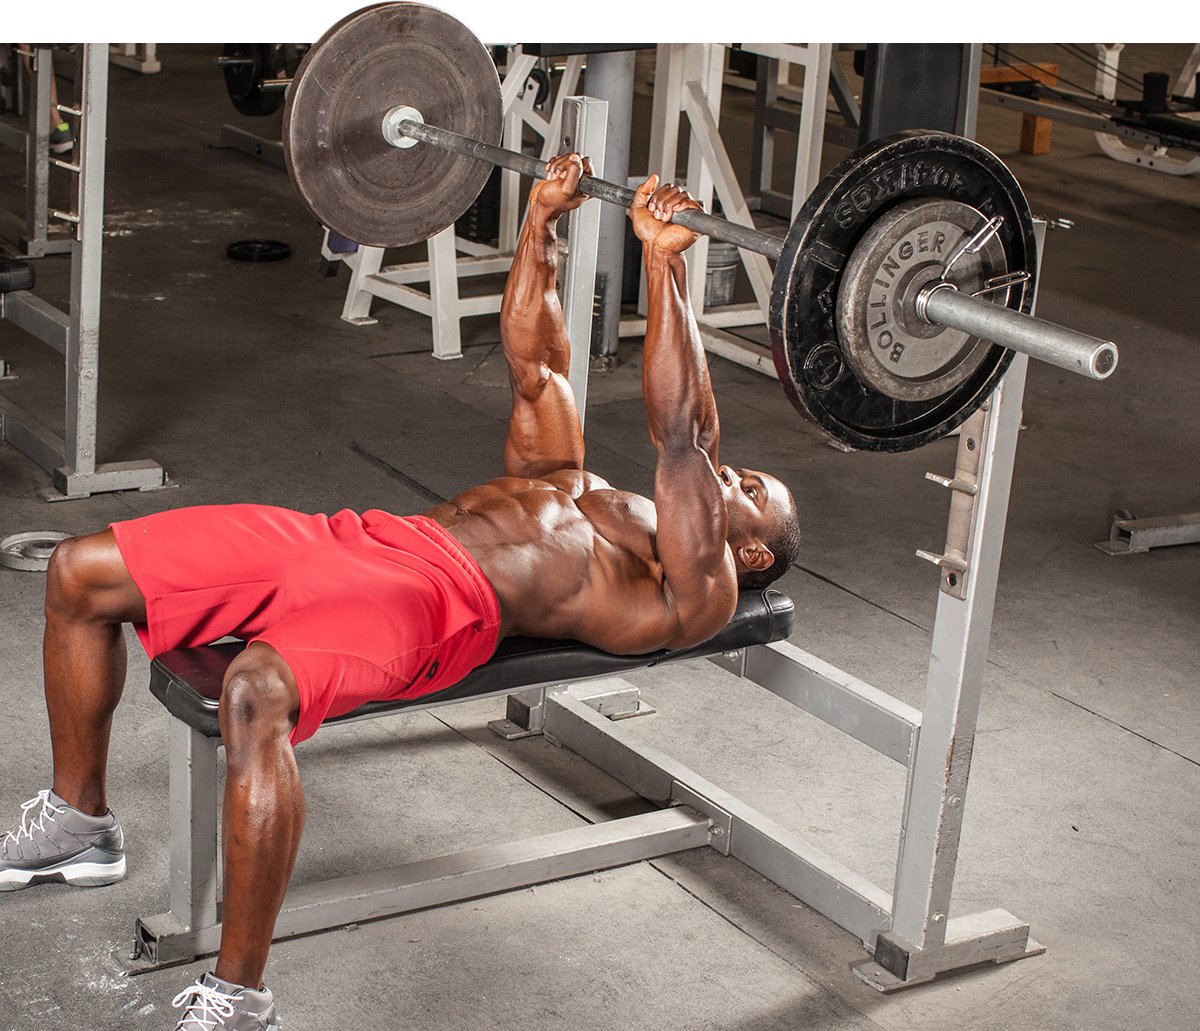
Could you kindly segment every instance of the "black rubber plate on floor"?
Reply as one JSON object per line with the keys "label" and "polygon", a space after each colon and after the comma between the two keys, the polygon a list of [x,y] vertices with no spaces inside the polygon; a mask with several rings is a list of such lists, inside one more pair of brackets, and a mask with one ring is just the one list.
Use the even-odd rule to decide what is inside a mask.
{"label": "black rubber plate on floor", "polygon": [[261,239],[248,239],[233,242],[227,245],[226,252],[227,257],[233,260],[248,262],[270,262],[284,260],[290,257],[291,249],[289,245],[280,241]]}

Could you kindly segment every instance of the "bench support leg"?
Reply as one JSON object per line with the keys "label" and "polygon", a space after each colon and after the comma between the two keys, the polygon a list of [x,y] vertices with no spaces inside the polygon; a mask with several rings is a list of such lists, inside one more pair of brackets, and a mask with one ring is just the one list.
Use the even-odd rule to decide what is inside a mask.
{"label": "bench support leg", "polygon": [[542,734],[544,725],[544,713],[545,689],[540,688],[519,692],[506,697],[506,718],[489,722],[488,727],[496,735],[506,740],[517,740]]}
{"label": "bench support leg", "polygon": [[[607,719],[616,720],[655,713],[655,707],[641,699],[640,689],[618,678],[574,684],[569,690],[574,697]],[[489,722],[488,727],[496,735],[506,740],[517,740],[543,734],[545,723],[546,688],[538,688],[520,692],[507,696],[506,718]]]}
{"label": "bench support leg", "polygon": [[[173,938],[183,932],[213,927],[219,924],[217,832],[218,825],[217,758],[219,739],[205,737],[177,719],[169,721],[169,831],[170,837],[169,912],[137,920],[132,954],[117,957],[130,973],[193,960],[197,954],[189,950],[184,939]],[[173,940],[184,944],[183,948],[171,948]]]}

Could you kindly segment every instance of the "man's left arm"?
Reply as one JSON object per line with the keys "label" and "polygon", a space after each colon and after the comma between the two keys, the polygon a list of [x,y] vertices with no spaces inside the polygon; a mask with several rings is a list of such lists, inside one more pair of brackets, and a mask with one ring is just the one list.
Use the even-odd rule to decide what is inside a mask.
{"label": "man's left arm", "polygon": [[666,646],[683,647],[705,640],[725,625],[736,607],[737,590],[735,561],[727,543],[728,515],[716,469],[719,440],[719,422],[706,359],[688,296],[686,263],[682,253],[695,239],[695,234],[671,221],[674,212],[700,207],[684,190],[673,186],[657,187],[656,177],[639,188],[630,212],[637,235],[643,242],[649,314],[643,356],[643,390],[651,440],[657,452],[654,501],[657,512],[656,548],[663,572],[663,603],[666,609]]}

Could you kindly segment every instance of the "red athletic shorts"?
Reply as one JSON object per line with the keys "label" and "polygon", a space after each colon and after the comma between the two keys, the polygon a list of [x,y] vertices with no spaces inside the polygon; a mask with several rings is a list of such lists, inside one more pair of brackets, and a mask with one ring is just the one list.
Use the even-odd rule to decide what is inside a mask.
{"label": "red athletic shorts", "polygon": [[419,697],[451,685],[491,657],[497,644],[500,614],[496,593],[471,554],[439,524],[423,516],[401,517],[375,510],[358,514],[346,509],[331,517],[257,505],[189,507],[110,525],[123,558],[147,604],[147,623],[134,628],[151,657],[174,648],[204,645],[228,636],[266,643],[280,653],[294,675],[300,692],[299,720],[291,736],[293,745],[311,736],[325,718],[350,711],[369,701]]}

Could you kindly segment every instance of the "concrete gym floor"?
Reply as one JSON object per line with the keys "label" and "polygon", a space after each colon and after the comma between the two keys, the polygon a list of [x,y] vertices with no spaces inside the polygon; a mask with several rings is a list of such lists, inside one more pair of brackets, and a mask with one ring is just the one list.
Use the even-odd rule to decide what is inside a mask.
{"label": "concrete gym floor", "polygon": [[[979,137],[1011,163],[1038,213],[1075,220],[1074,230],[1049,234],[1038,312],[1120,342],[1121,368],[1097,384],[1032,364],[953,912],[1002,907],[1028,920],[1047,954],[882,997],[850,974],[862,944],[735,861],[704,851],[276,945],[267,974],[287,1027],[671,1029],[1193,1028],[1200,822],[1200,651],[1196,633],[1200,548],[1190,545],[1117,560],[1095,550],[1116,507],[1146,516],[1200,511],[1196,284],[1199,184],[1114,163],[1085,132],[1057,125],[1050,156],[1018,154],[1018,117],[982,106]],[[50,506],[36,497],[47,476],[8,444],[0,444],[0,535],[41,528],[84,534],[113,521],[181,505],[249,500],[329,513],[345,506],[410,511],[499,471],[507,391],[494,320],[472,321],[464,360],[433,361],[426,320],[380,304],[378,325],[358,329],[338,320],[346,281],[317,276],[318,231],[279,169],[213,146],[223,121],[270,133],[275,122],[239,120],[226,99],[209,46],[170,47],[157,77],[112,71],[102,341],[101,459],[158,459],[177,486],[158,493],[110,495]],[[781,584],[797,602],[796,644],[919,706],[937,589],[933,571],[912,554],[944,539],[946,495],[922,476],[952,468],[952,441],[897,456],[837,453],[804,425],[772,381],[713,358],[727,461],[773,470],[794,485],[804,516],[805,553]],[[485,729],[504,707],[494,699],[324,731],[300,750],[309,814],[295,881],[381,866],[577,825],[585,818],[630,811],[625,790],[541,739],[506,744]],[[110,798],[128,834],[129,874],[119,885],[91,891],[52,886],[0,896],[0,1030],[171,1028],[171,997],[209,966],[204,961],[127,980],[112,956],[129,945],[134,917],[166,909],[166,712],[148,695],[146,658],[130,634],[129,681],[112,737]],[[762,691],[702,663],[634,676],[659,714],[625,724],[885,887],[892,883],[902,770]],[[19,803],[50,782],[50,761],[40,677],[42,575],[0,570],[0,824],[16,823]],[[649,491],[653,466],[638,389],[639,348],[627,342],[616,374],[592,378],[588,465],[621,486]],[[61,366],[45,347],[0,323],[0,351],[20,375],[0,389],[55,425],[61,421]],[[243,237],[279,237],[295,247],[291,261],[263,266],[226,261],[224,244]],[[749,95],[728,91],[723,122],[735,161],[746,155]],[[1121,67],[1179,69],[1189,47],[1129,47]],[[22,211],[21,162],[0,153],[0,207]],[[39,261],[39,293],[61,304],[68,290],[66,261]],[[1031,57],[1065,61],[1054,48],[1017,48]]]}

